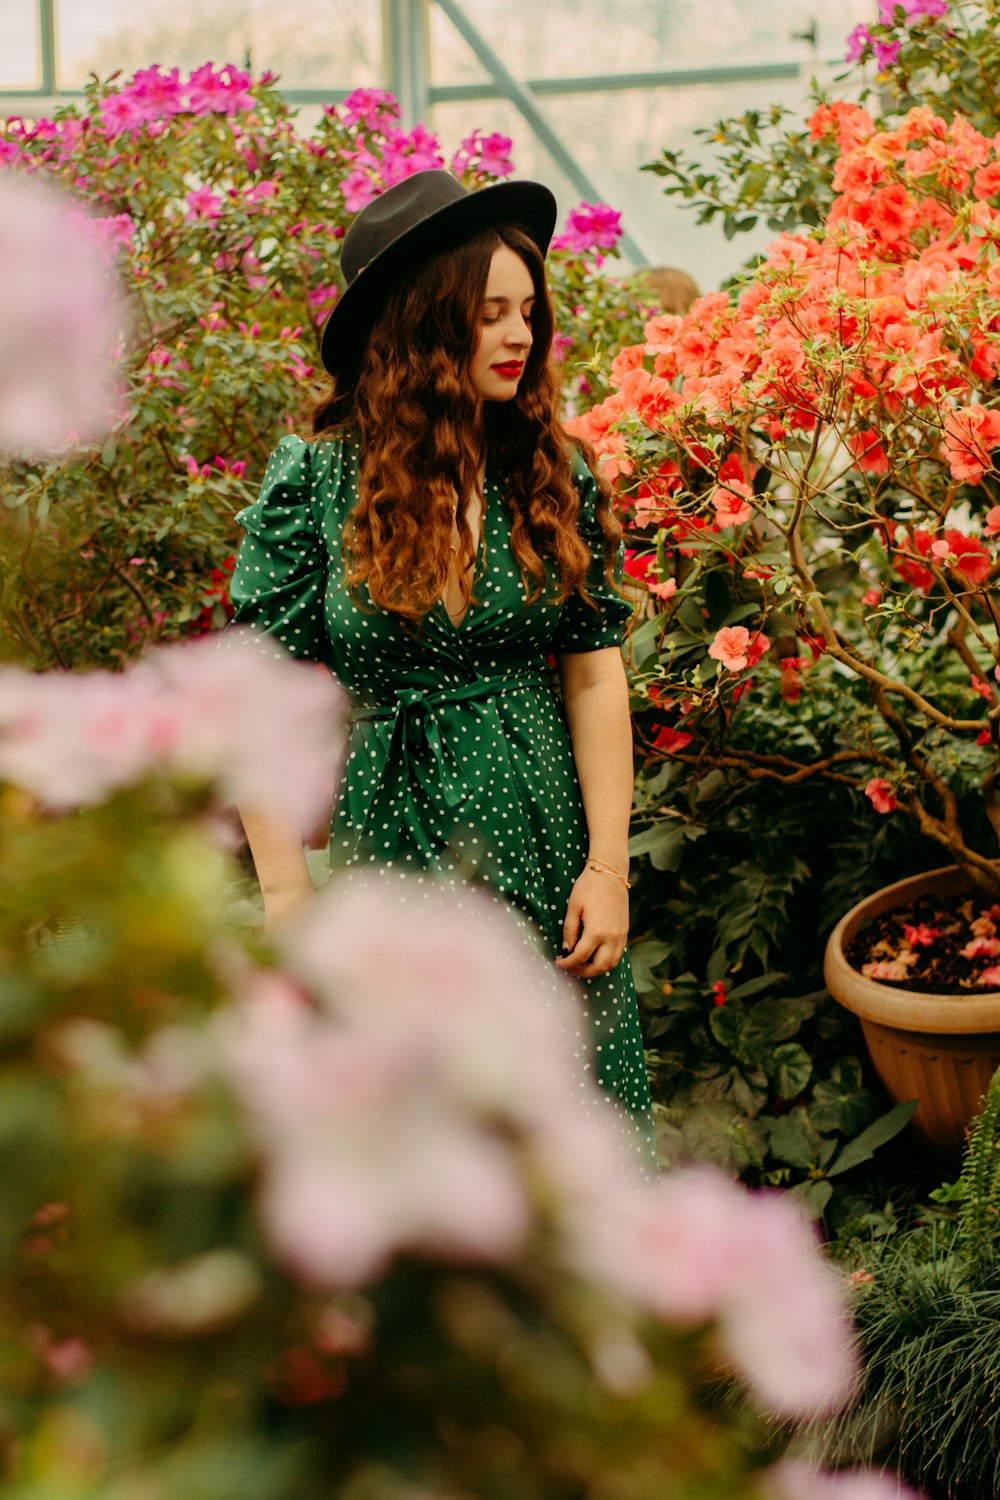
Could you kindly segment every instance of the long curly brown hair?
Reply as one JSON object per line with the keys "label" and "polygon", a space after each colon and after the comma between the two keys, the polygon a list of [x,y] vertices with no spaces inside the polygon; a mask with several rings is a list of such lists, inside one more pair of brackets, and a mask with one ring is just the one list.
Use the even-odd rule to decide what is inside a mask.
{"label": "long curly brown hair", "polygon": [[[467,514],[484,457],[502,477],[511,519],[512,546],[530,603],[549,586],[548,562],[555,570],[553,598],[561,602],[576,591],[588,600],[585,581],[592,554],[578,531],[579,496],[571,473],[570,442],[559,421],[559,386],[549,359],[554,323],[541,254],[531,238],[514,227],[481,230],[464,242],[435,254],[385,296],[356,365],[315,401],[308,415],[314,436],[350,434],[359,445],[359,500],[346,522],[344,536],[345,579],[355,598],[364,583],[374,605],[419,622],[444,594],[457,495],[461,498],[459,571],[467,580],[474,564],[474,544]],[[523,260],[534,282],[533,339],[516,397],[509,402],[484,402],[472,386],[471,369],[480,334],[483,301],[493,254],[505,244]],[[611,578],[621,532],[602,483],[597,507],[606,575]]]}

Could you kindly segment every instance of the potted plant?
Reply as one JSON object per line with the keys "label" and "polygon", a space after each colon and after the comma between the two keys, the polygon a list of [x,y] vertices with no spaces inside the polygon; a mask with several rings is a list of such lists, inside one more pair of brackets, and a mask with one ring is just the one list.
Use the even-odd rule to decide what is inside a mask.
{"label": "potted plant", "polygon": [[[874,951],[851,962],[895,1002],[911,1033],[925,1030],[920,975],[947,973],[957,1015],[975,1016],[988,1060],[965,1088],[956,1074],[946,1086],[960,1093],[959,1116],[969,1118],[997,1061],[1000,1026],[998,798],[1000,716],[998,616],[993,597],[1000,526],[995,455],[1000,448],[998,263],[1000,163],[996,142],[965,120],[914,107],[890,128],[881,128],[860,104],[821,104],[810,121],[811,136],[836,150],[833,201],[817,229],[781,235],[733,290],[702,297],[686,317],[653,317],[642,341],[616,354],[611,397],[578,419],[577,429],[597,446],[633,538],[626,567],[643,580],[658,608],[633,634],[634,688],[641,744],[651,759],[670,757],[697,772],[797,784],[822,777],[867,797],[873,818],[908,817],[957,872],[927,910],[873,936]],[[945,1145],[956,1143],[954,1123],[942,1134],[925,1107],[917,1124]],[[806,722],[805,704],[825,705],[822,735]]]}

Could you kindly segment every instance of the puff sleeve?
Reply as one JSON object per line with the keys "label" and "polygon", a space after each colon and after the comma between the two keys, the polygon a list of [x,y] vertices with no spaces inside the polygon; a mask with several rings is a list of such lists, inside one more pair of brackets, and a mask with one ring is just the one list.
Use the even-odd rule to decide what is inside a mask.
{"label": "puff sleeve", "polygon": [[[555,653],[579,653],[621,645],[626,624],[633,612],[633,605],[609,586],[604,571],[604,535],[596,518],[596,507],[599,494],[598,484],[582,457],[574,452],[574,479],[580,494],[579,531],[594,556],[586,580],[587,591],[596,609],[575,593],[566,601],[552,642]],[[614,575],[617,582],[622,578],[623,545],[619,550]]]}
{"label": "puff sleeve", "polygon": [[312,500],[311,454],[308,445],[298,436],[284,436],[270,456],[257,500],[235,517],[243,532],[229,593],[235,611],[233,622],[274,638],[293,656],[323,661],[328,647],[323,611],[328,564],[327,550],[315,522]]}

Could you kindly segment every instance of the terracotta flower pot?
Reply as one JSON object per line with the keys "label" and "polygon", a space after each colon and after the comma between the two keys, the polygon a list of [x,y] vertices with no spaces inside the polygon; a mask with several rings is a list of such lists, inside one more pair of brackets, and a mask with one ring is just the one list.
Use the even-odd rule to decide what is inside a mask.
{"label": "terracotta flower pot", "polygon": [[971,888],[960,868],[952,866],[908,878],[881,889],[851,909],[836,926],[827,945],[824,967],[825,983],[836,1000],[859,1017],[874,1066],[893,1101],[919,1099],[911,1127],[938,1152],[951,1155],[960,1151],[969,1120],[975,1115],[1000,1060],[1000,992],[972,993],[965,996],[938,996],[890,986],[864,976],[847,962],[844,951],[866,920],[922,895],[950,896]]}

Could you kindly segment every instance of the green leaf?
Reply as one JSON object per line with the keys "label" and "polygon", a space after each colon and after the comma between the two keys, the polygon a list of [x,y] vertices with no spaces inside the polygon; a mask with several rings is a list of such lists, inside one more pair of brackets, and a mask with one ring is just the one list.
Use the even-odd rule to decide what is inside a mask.
{"label": "green leaf", "polygon": [[630,952],[633,975],[637,991],[641,993],[647,993],[659,987],[659,982],[654,973],[655,968],[665,959],[670,951],[668,945],[656,939],[643,939],[631,945]]}
{"label": "green leaf", "polygon": [[914,1099],[899,1103],[846,1144],[827,1171],[829,1176],[838,1175],[870,1159],[877,1149],[895,1137],[908,1124],[920,1100]]}
{"label": "green leaf", "polygon": [[788,1100],[795,1098],[806,1088],[812,1073],[812,1061],[807,1051],[799,1043],[789,1042],[781,1045],[774,1050],[772,1062],[774,1083],[781,1098]]}
{"label": "green leaf", "polygon": [[819,1150],[819,1141],[809,1126],[803,1110],[799,1109],[769,1121],[769,1133],[771,1152],[782,1162],[790,1166],[807,1169],[813,1166],[817,1159]]}
{"label": "green leaf", "polygon": [[797,1199],[810,1217],[817,1220],[821,1218],[833,1193],[833,1187],[828,1181],[822,1179],[799,1182],[789,1189],[790,1195]]}

